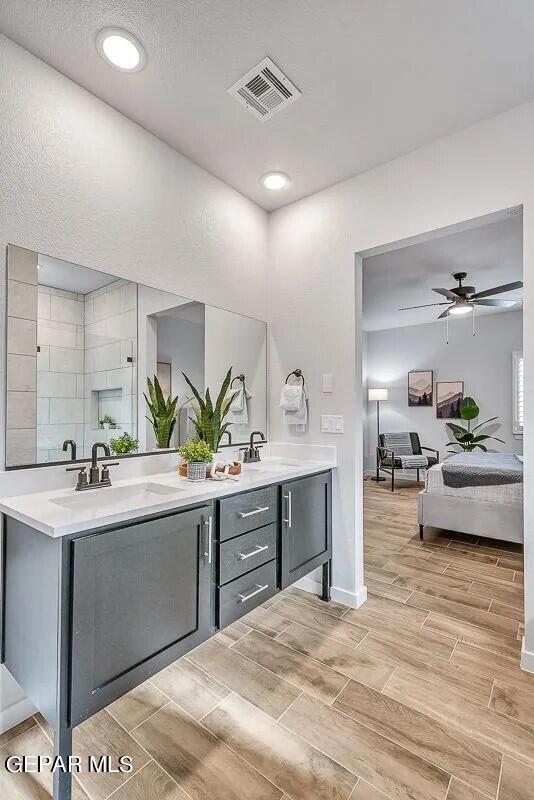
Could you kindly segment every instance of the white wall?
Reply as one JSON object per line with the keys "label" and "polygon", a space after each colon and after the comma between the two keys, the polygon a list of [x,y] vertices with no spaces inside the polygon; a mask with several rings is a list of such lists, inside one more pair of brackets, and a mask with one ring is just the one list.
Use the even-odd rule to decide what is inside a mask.
{"label": "white wall", "polygon": [[[266,319],[266,274],[267,218],[265,212],[105,104],[4,37],[0,37],[0,178],[0,271],[0,328],[4,326],[5,246],[11,242],[73,262],[155,286],[202,301]],[[0,725],[24,706],[24,699],[0,671]],[[4,383],[4,352],[0,354],[0,385]],[[4,450],[2,423],[0,437],[1,463]],[[0,416],[4,416],[4,396],[0,397]]]}
{"label": "white wall", "polygon": [[[522,311],[481,315],[476,322],[477,335],[472,336],[472,319],[451,319],[449,327],[449,344],[446,343],[443,323],[436,323],[367,332],[367,387],[389,387],[388,401],[381,403],[380,415],[381,431],[415,431],[419,433],[421,444],[439,449],[442,459],[446,453],[445,446],[451,439],[444,420],[436,419],[436,381],[464,380],[464,395],[473,397],[481,408],[479,422],[497,415],[498,420],[487,428],[489,432],[504,440],[505,444],[488,442],[491,448],[500,451],[522,453],[522,437],[513,435],[513,403],[512,352],[522,350]],[[430,407],[409,407],[407,399],[408,371],[427,369],[434,370],[434,405]],[[367,428],[366,469],[373,469],[375,462],[376,432],[376,403],[368,403],[366,416]]]}
{"label": "white wall", "polygon": [[[527,366],[534,357],[534,317],[529,310],[534,304],[534,281],[531,276],[534,253],[534,103],[527,104],[277,211],[270,216],[270,242],[271,262],[269,292],[272,328],[271,388],[275,398],[286,373],[297,365],[303,368],[310,390],[310,424],[305,441],[337,444],[339,464],[334,532],[333,578],[335,586],[356,597],[363,587],[361,478],[363,449],[361,353],[361,261],[354,254],[523,203],[524,269],[524,351],[526,366],[526,403],[525,436],[534,436],[534,371]],[[525,504],[526,604],[526,645],[534,665],[534,493],[529,493]],[[345,434],[341,436],[319,434],[320,413],[345,414]],[[270,433],[275,439],[296,437],[283,429],[277,408],[272,403]],[[335,374],[335,393],[323,396],[319,377],[324,371]],[[525,449],[525,480],[534,486],[534,460]],[[356,297],[356,324],[353,304]]]}

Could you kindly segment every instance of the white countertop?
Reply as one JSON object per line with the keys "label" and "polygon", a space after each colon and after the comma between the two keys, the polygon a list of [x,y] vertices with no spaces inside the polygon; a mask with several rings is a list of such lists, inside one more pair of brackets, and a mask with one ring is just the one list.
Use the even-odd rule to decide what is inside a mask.
{"label": "white countertop", "polygon": [[112,482],[114,486],[77,493],[73,487],[0,498],[0,511],[54,538],[124,522],[214,499],[327,470],[335,466],[334,462],[277,457],[272,457],[255,464],[243,465],[242,473],[233,480],[192,482],[178,475],[177,469]]}

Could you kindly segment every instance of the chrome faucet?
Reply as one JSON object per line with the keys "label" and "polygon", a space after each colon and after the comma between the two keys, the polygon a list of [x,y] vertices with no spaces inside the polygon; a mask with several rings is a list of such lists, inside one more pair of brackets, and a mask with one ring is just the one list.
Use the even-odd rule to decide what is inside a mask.
{"label": "chrome faucet", "polygon": [[67,452],[68,448],[71,447],[71,459],[69,460],[76,461],[76,453],[77,447],[76,442],[72,439],[68,439],[63,442],[62,448],[64,452]]}
{"label": "chrome faucet", "polygon": [[105,443],[98,442],[92,445],[92,454],[91,467],[89,473],[89,481],[86,470],[86,466],[66,468],[66,471],[73,471],[78,470],[79,472],[77,484],[75,488],[79,491],[104,487],[111,486],[111,482],[109,472],[109,467],[118,465],[118,462],[108,463],[103,464],[101,475],[98,465],[98,449],[102,448],[106,457],[110,457],[110,451],[109,446]]}
{"label": "chrome faucet", "polygon": [[[261,461],[259,450],[262,445],[267,441],[263,432],[259,431],[253,431],[250,436],[249,447],[239,449],[244,451],[243,463],[253,463]],[[256,445],[254,441],[254,436],[259,436],[262,444]]]}

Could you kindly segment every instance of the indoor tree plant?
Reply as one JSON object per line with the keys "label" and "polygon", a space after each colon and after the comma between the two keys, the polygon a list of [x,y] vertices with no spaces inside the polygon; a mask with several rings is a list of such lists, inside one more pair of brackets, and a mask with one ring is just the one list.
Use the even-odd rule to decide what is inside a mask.
{"label": "indoor tree plant", "polygon": [[165,400],[158,378],[154,375],[153,381],[147,377],[147,387],[149,397],[145,392],[144,396],[151,416],[145,418],[152,424],[156,440],[156,447],[162,449],[166,449],[170,447],[170,442],[179,409],[177,409],[178,396],[171,400],[170,395]]}
{"label": "indoor tree plant", "polygon": [[465,452],[470,452],[478,448],[486,453],[487,447],[483,442],[490,440],[504,443],[504,441],[498,438],[482,432],[476,433],[484,426],[496,420],[497,416],[482,422],[471,428],[471,423],[479,417],[480,410],[475,400],[471,397],[464,397],[460,403],[460,418],[468,423],[466,427],[450,422],[446,423],[456,440],[447,444],[448,449],[458,447]]}
{"label": "indoor tree plant", "polygon": [[223,381],[214,406],[212,401],[209,388],[206,389],[204,398],[192,383],[186,374],[182,373],[185,380],[193,393],[196,402],[191,404],[195,415],[193,420],[198,438],[208,444],[213,453],[217,452],[222,437],[230,424],[224,422],[232,402],[238,392],[231,393],[227,398],[228,389],[231,383],[232,368],[230,367]]}
{"label": "indoor tree plant", "polygon": [[207,465],[211,462],[212,456],[212,451],[210,447],[206,442],[199,439],[191,438],[183,445],[179,449],[179,453],[187,464],[187,478],[194,481],[206,479]]}

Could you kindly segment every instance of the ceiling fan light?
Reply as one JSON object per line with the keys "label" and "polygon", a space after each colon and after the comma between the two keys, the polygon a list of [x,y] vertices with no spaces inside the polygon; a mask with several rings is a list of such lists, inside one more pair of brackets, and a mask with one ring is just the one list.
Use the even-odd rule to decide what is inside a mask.
{"label": "ceiling fan light", "polygon": [[462,302],[457,302],[451,306],[448,310],[449,314],[460,315],[468,313],[472,311],[472,305]]}

